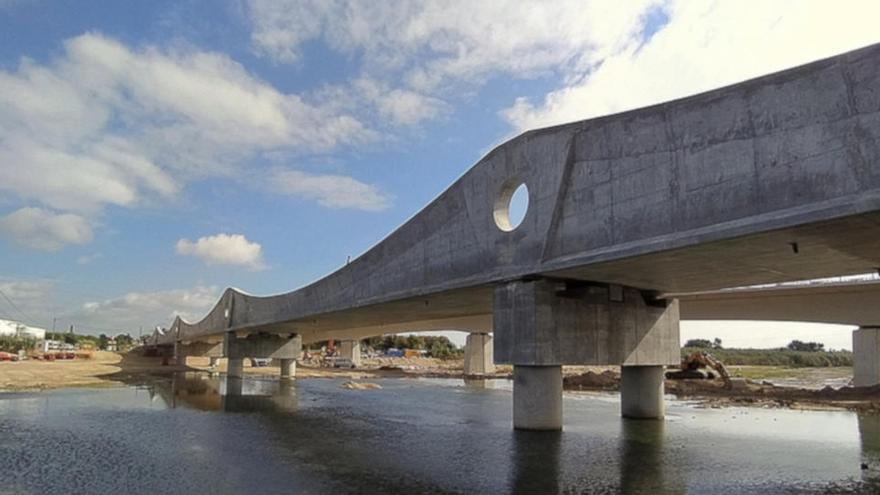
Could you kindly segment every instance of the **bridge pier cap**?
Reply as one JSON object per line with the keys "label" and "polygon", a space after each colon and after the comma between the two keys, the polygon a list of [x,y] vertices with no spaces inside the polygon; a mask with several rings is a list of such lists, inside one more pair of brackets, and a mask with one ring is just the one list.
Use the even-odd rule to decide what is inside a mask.
{"label": "bridge pier cap", "polygon": [[661,366],[678,364],[680,360],[679,321],[678,301],[672,300],[654,299],[651,294],[634,288],[570,281],[541,279],[530,281],[514,281],[495,287],[493,307],[494,340],[494,357],[496,363],[533,366],[584,365]]}

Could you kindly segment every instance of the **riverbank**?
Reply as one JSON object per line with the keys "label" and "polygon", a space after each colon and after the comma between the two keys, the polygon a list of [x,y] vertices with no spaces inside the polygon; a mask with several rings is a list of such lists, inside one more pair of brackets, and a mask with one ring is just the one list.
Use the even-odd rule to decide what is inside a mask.
{"label": "riverbank", "polygon": [[[813,410],[837,410],[842,409],[863,412],[880,412],[880,387],[816,386],[820,383],[840,382],[850,368],[799,369],[779,368],[763,366],[745,370],[733,368],[732,388],[725,388],[722,380],[665,380],[666,393],[681,399],[694,400],[707,407],[740,406],[772,407]],[[564,377],[564,389],[572,391],[619,391],[619,371],[611,369],[600,372],[589,371]],[[773,382],[773,376],[781,376],[781,380],[803,383],[807,386],[782,386]],[[743,374],[757,378],[766,375],[767,379],[744,378]]]}
{"label": "riverbank", "polygon": [[[720,407],[728,405],[809,409],[843,409],[880,412],[880,387],[859,388],[845,387],[851,368],[784,368],[763,366],[759,367],[733,367],[734,389],[725,389],[719,380],[666,380],[666,392],[683,399],[696,400],[709,407]],[[186,365],[162,365],[161,360],[136,354],[98,351],[89,359],[50,362],[33,360],[0,363],[0,391],[43,390],[76,387],[111,387],[125,384],[150,382],[151,377],[164,377],[171,373],[185,371],[226,372],[225,360],[221,360],[219,366],[211,369],[209,357],[188,357]],[[424,358],[376,358],[364,360],[363,368],[347,369],[299,366],[296,374],[299,379],[341,378],[352,380],[417,377],[463,378],[462,361]],[[617,391],[619,387],[619,371],[617,367],[575,366],[564,369],[564,389],[571,391]],[[252,367],[246,361],[244,373],[253,376],[278,376],[280,370],[276,366]],[[512,366],[499,366],[490,379],[511,379]]]}

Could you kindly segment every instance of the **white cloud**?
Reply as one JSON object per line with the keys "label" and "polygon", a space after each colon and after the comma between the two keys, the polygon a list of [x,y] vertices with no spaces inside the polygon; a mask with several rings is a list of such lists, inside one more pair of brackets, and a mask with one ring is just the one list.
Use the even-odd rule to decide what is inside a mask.
{"label": "white cloud", "polygon": [[40,250],[51,251],[57,251],[67,244],[84,244],[91,242],[93,235],[91,226],[85,218],[74,214],[57,214],[40,208],[29,207],[18,210],[0,219],[0,232],[18,244]]}
{"label": "white cloud", "polygon": [[331,101],[347,101],[350,107],[369,103],[377,117],[377,126],[387,121],[396,126],[411,126],[448,114],[451,108],[447,100],[470,96],[473,89],[495,76],[524,79],[546,76],[565,78],[570,71],[590,67],[641,34],[646,19],[660,0],[637,0],[610,4],[604,1],[562,0],[552,2],[519,0],[476,2],[461,0],[418,0],[403,2],[365,2],[354,0],[323,1],[307,0],[250,0],[248,13],[252,28],[252,44],[257,54],[267,57],[278,63],[305,63],[303,44],[317,40],[360,64],[361,76],[334,89]]}
{"label": "white cloud", "polygon": [[[361,78],[354,82],[355,97],[371,104],[376,108],[381,119],[390,121],[395,125],[414,125],[426,120],[435,118],[449,111],[449,105],[441,100],[413,91],[399,88],[393,89],[377,80],[368,78]],[[346,91],[348,87],[341,90]]]}
{"label": "white cloud", "polygon": [[263,261],[261,244],[248,241],[244,235],[238,234],[228,234],[222,233],[212,236],[201,237],[194,242],[188,239],[180,239],[176,245],[176,253],[183,255],[191,255],[199,258],[210,265],[223,264],[244,266],[254,270],[260,270],[266,267]]}
{"label": "white cloud", "polygon": [[79,256],[76,261],[78,265],[84,265],[89,264],[98,259],[103,257],[103,253],[94,253],[92,254]]}
{"label": "white cloud", "polygon": [[[55,281],[41,279],[27,280],[22,280],[0,277],[0,290],[7,298],[0,297],[0,318],[4,317],[34,326],[38,326],[43,320],[44,312],[52,299],[55,286]],[[12,301],[13,305],[8,302],[6,298]]]}
{"label": "white cloud", "polygon": [[388,208],[391,202],[391,198],[379,190],[376,186],[364,183],[350,177],[341,175],[317,175],[295,170],[283,169],[277,169],[272,175],[270,180],[273,187],[277,192],[316,201],[323,206],[336,209],[355,209],[369,211],[379,211]]}
{"label": "white cloud", "polygon": [[196,321],[202,318],[216,303],[220,295],[216,287],[198,286],[191,289],[179,289],[151,292],[131,292],[121,296],[100,301],[87,302],[80,307],[64,315],[64,319],[77,323],[79,331],[91,333],[114,330],[132,332],[142,325],[145,334],[157,326],[167,327],[177,315],[189,321]]}
{"label": "white cloud", "polygon": [[540,103],[520,98],[501,114],[519,131],[618,112],[697,93],[808,62],[879,41],[876,19],[880,18],[880,3],[869,1],[828,2],[820,0],[789,2],[746,1],[740,2],[712,2],[688,0],[674,0],[667,6],[668,22],[645,43],[638,37],[632,37],[595,67],[569,73],[567,85],[548,94]]}
{"label": "white cloud", "polygon": [[235,176],[255,158],[270,154],[283,156],[325,152],[375,138],[358,119],[335,106],[308,102],[301,95],[283,93],[250,73],[226,55],[192,49],[162,49],[151,46],[135,49],[102,35],[89,33],[65,41],[63,52],[45,65],[23,58],[15,71],[0,70],[0,187],[20,200],[93,217],[108,205],[134,207],[147,200],[173,200],[187,181],[211,176]]}
{"label": "white cloud", "polygon": [[462,0],[429,0],[402,2],[385,2],[290,0],[252,0],[249,4],[249,16],[253,27],[252,42],[257,52],[283,63],[302,59],[302,45],[309,40],[322,39],[338,52],[364,55],[364,72],[374,75],[400,70],[413,89],[433,91],[451,82],[479,82],[497,73],[505,73],[517,77],[531,77],[545,71],[554,71],[569,66],[584,66],[615,52],[618,47],[640,31],[644,16],[657,1],[649,0],[610,3],[601,1],[563,0],[553,2],[512,0],[477,2]]}

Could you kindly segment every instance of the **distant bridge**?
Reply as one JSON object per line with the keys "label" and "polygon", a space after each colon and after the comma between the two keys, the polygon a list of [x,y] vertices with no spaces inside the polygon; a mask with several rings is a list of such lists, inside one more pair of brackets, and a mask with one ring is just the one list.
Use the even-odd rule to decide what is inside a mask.
{"label": "distant bridge", "polygon": [[[241,358],[258,354],[282,359],[282,373],[288,373],[302,343],[334,338],[356,339],[388,332],[451,329],[470,331],[480,352],[493,350],[495,362],[514,364],[514,427],[536,429],[561,428],[561,364],[622,364],[622,406],[624,416],[662,417],[662,366],[679,362],[679,316],[734,317],[735,296],[687,297],[681,307],[673,294],[713,291],[726,288],[872,272],[880,265],[880,44],[702,94],[623,113],[525,133],[497,147],[428,206],[364,255],[317,282],[287,294],[258,298],[229,288],[206,318],[192,324],[177,318],[166,333],[153,336],[157,345],[176,346],[180,355],[195,353],[229,357],[231,374],[240,374]],[[528,188],[529,208],[522,223],[513,229],[507,212],[513,191],[523,184]],[[789,313],[796,319],[822,319],[820,305]],[[862,317],[842,315],[831,320],[863,323]],[[875,344],[880,331],[864,329]],[[878,368],[867,381],[880,382]]]}

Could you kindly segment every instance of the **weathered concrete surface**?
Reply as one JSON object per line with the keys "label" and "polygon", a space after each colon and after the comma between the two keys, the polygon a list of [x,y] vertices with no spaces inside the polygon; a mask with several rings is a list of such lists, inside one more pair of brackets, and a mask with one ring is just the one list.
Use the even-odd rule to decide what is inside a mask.
{"label": "weathered concrete surface", "polygon": [[514,370],[513,411],[513,425],[515,429],[534,430],[562,430],[563,421],[563,406],[562,393],[563,389],[562,370],[561,366],[533,366],[515,365]]}
{"label": "weathered concrete surface", "polygon": [[280,374],[281,378],[294,378],[296,373],[296,359],[279,359],[280,367]]}
{"label": "weathered concrete surface", "polygon": [[302,351],[302,342],[299,336],[288,336],[268,334],[255,334],[242,338],[238,338],[232,333],[228,333],[223,344],[223,355],[230,359],[253,358],[286,359],[297,359]]}
{"label": "weathered concrete surface", "polygon": [[213,358],[223,357],[223,343],[195,342],[189,344],[177,343],[175,346],[175,353],[179,360],[184,359],[189,356],[207,356]]}
{"label": "weathered concrete surface", "polygon": [[239,379],[243,377],[243,358],[228,358],[227,363],[227,377],[232,378],[239,378]]}
{"label": "weathered concrete surface", "polygon": [[[664,292],[686,292],[868,272],[880,263],[880,44],[860,50],[699,95],[615,115],[525,133],[493,150],[426,208],[369,251],[332,275],[294,292],[270,297],[254,297],[229,288],[205,319],[192,325],[177,318],[167,333],[157,337],[158,343],[203,339],[229,330],[308,334],[315,336],[354,329],[492,315],[494,284],[538,276],[606,283]],[[508,233],[497,227],[494,216],[500,194],[521,182],[529,187],[530,207],[521,225]]]}
{"label": "weathered concrete surface", "polygon": [[472,333],[467,336],[464,352],[464,374],[467,376],[474,376],[491,374],[495,372],[493,346],[492,336],[486,333]]}
{"label": "weathered concrete surface", "polygon": [[863,327],[853,332],[854,373],[853,380],[853,385],[858,387],[865,386],[871,386],[880,384],[880,327]]}
{"label": "weathered concrete surface", "polygon": [[622,366],[621,371],[621,381],[620,385],[621,401],[621,413],[623,417],[634,419],[662,419],[665,414],[664,389],[664,366]]}
{"label": "weathered concrete surface", "polygon": [[338,350],[340,357],[350,359],[354,367],[359,367],[362,365],[361,352],[361,344],[360,340],[345,340],[338,343]]}
{"label": "weathered concrete surface", "polygon": [[641,291],[631,288],[576,284],[547,280],[537,280],[528,282],[513,282],[497,287],[494,312],[495,331],[494,356],[497,363],[532,365],[660,365],[680,363],[678,306],[676,301],[654,300]]}
{"label": "weathered concrete surface", "polygon": [[[843,324],[862,326],[880,326],[880,280],[865,280],[863,281],[830,282],[753,288],[674,295],[679,299],[681,318],[689,320],[762,320],[797,321]],[[880,229],[875,233],[880,237]]]}

